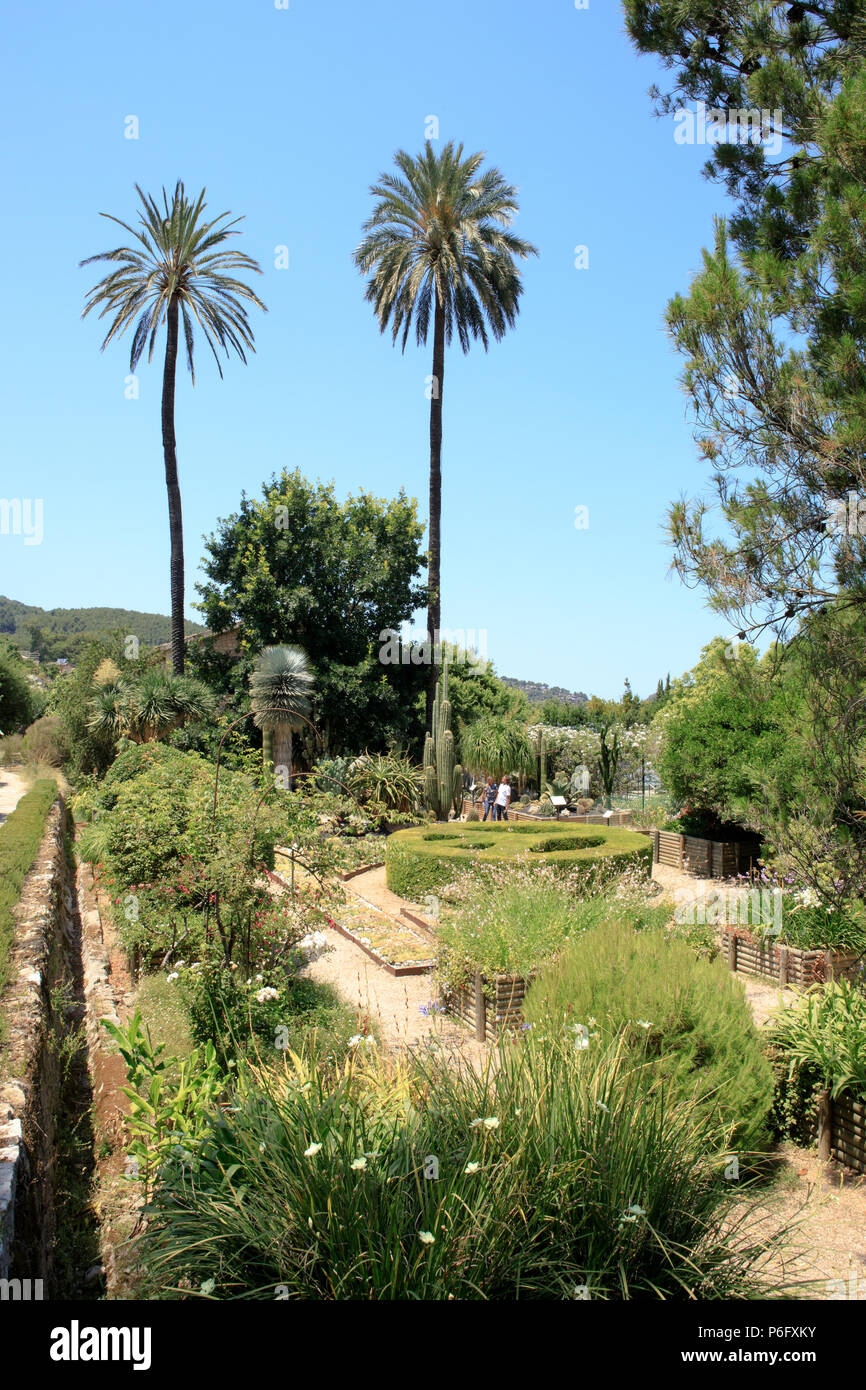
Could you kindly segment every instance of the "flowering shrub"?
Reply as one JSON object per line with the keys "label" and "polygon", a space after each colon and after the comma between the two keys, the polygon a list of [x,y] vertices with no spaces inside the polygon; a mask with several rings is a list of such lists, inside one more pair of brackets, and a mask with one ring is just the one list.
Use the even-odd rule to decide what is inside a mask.
{"label": "flowering shrub", "polygon": [[223,1066],[248,1053],[276,1066],[288,1052],[301,1046],[306,1033],[319,1030],[321,1054],[340,1059],[348,1053],[350,1037],[357,1026],[356,1012],[342,1004],[332,989],[297,973],[294,968],[327,947],[312,934],[308,948],[298,941],[295,961],[248,975],[212,955],[181,973],[178,983],[194,1039],[201,1044],[211,1044]]}

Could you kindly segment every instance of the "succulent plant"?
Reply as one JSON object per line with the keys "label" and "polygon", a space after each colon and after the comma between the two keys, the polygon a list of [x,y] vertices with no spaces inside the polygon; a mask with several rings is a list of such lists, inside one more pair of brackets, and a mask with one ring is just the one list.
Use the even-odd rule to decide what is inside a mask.
{"label": "succulent plant", "polygon": [[437,689],[433,707],[432,731],[426,735],[423,759],[425,797],[428,805],[439,820],[447,820],[452,806],[456,807],[462,792],[462,766],[457,763],[454,736],[450,728],[451,706],[447,696],[447,662]]}

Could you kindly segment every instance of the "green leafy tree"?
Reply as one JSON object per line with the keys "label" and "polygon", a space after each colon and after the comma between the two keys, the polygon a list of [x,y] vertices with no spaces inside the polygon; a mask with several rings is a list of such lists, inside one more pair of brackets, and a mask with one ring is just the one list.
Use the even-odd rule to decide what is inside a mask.
{"label": "green leafy tree", "polygon": [[[425,591],[416,581],[422,564],[421,540],[423,533],[414,502],[401,493],[391,502],[363,492],[338,502],[332,485],[308,482],[297,469],[265,483],[260,501],[243,496],[238,512],[219,522],[217,532],[207,539],[200,607],[212,632],[219,633],[237,626],[242,658],[279,643],[302,647],[315,675],[311,719],[320,734],[299,738],[307,764],[316,756],[379,749],[417,739],[414,699],[424,680],[424,667],[379,660],[388,643],[383,636],[409,622]],[[234,675],[221,669],[215,675],[233,681]]]}
{"label": "green leafy tree", "polygon": [[739,819],[754,826],[765,803],[765,786],[771,769],[788,767],[788,746],[785,693],[779,681],[775,679],[777,657],[772,651],[762,662],[746,643],[734,648],[717,637],[703,651],[701,661],[685,678],[664,713],[664,739],[659,768],[664,784],[675,800],[696,814],[724,820]]}
{"label": "green leafy tree", "polygon": [[[404,351],[413,327],[417,344],[426,345],[432,318],[433,350],[430,401],[430,459],[428,589],[428,631],[431,643],[441,627],[441,588],[440,563],[442,418],[445,350],[455,334],[464,353],[479,338],[486,351],[490,336],[499,341],[516,320],[523,286],[514,261],[537,253],[532,245],[516,236],[510,228],[518,209],[516,191],[495,167],[482,169],[484,153],[463,156],[463,146],[449,141],[438,154],[428,140],[423,154],[414,158],[401,149],[394,156],[397,173],[383,173],[370,191],[377,204],[363,227],[364,237],[354,254],[355,264],[369,278],[365,297],[373,305],[381,331],[389,329]],[[430,724],[438,674],[435,662],[430,664],[427,691],[427,720]]]}
{"label": "green leafy tree", "polygon": [[229,358],[233,350],[244,363],[254,344],[244,301],[266,309],[253,291],[233,274],[239,270],[261,272],[255,260],[228,245],[241,218],[230,219],[229,212],[207,221],[204,189],[194,201],[186,195],[183,183],[178,182],[171,199],[163,187],[162,208],[136,185],[141,204],[137,229],[109,214],[101,214],[131,234],[135,243],[87,258],[81,265],[107,261],[118,266],[89,291],[83,317],[98,308],[100,318],[110,317],[110,325],[101,349],[135,323],[130,353],[130,371],[134,373],[146,347],[151,362],[158,331],[166,323],[162,402],[162,435],[171,542],[170,575],[172,618],[172,663],[176,675],[184,672],[184,567],[182,510],[178,477],[175,426],[175,382],[181,320],[187,365],[194,385],[194,345],[197,326],[213,354],[221,377],[220,350]]}
{"label": "green leafy tree", "polygon": [[44,701],[37,690],[31,685],[27,675],[27,669],[17,651],[5,643],[0,648],[0,733],[5,734],[19,732],[37,716]]}

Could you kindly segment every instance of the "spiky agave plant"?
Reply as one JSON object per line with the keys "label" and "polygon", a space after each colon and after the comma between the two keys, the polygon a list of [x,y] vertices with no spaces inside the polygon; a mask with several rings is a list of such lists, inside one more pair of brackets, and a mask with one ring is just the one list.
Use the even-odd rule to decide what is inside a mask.
{"label": "spiky agave plant", "polygon": [[180,180],[171,198],[162,189],[162,207],[136,184],[141,204],[137,229],[109,214],[101,214],[128,232],[135,242],[82,260],[81,266],[103,261],[113,262],[117,267],[89,291],[82,317],[99,308],[99,318],[111,318],[101,349],[135,322],[130,353],[130,372],[134,372],[146,348],[151,362],[158,330],[167,324],[162,397],[162,433],[171,540],[170,574],[172,667],[177,675],[184,672],[184,575],[182,510],[178,478],[174,416],[176,365],[182,319],[187,366],[194,384],[194,346],[196,326],[202,332],[223,376],[218,347],[228,358],[232,351],[245,363],[245,350],[254,351],[254,341],[243,300],[266,309],[252,290],[230,272],[240,270],[262,272],[253,258],[225,244],[239,234],[235,225],[243,219],[224,213],[212,220],[205,219],[205,190],[194,199],[187,196]]}
{"label": "spiky agave plant", "polygon": [[298,646],[280,645],[264,648],[257,658],[250,677],[250,693],[254,724],[263,731],[263,758],[266,765],[287,767],[289,789],[291,785],[292,731],[309,722],[313,676],[305,653]]}

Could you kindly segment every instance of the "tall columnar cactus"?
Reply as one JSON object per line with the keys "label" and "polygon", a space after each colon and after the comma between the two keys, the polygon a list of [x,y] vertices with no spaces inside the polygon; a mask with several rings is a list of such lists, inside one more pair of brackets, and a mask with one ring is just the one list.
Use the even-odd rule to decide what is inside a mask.
{"label": "tall columnar cactus", "polygon": [[536,731],[532,736],[533,750],[535,754],[538,783],[538,790],[539,796],[544,789],[547,778],[548,767],[547,758],[547,753],[544,729]]}
{"label": "tall columnar cactus", "polygon": [[454,736],[450,728],[451,706],[447,696],[447,664],[443,670],[443,675],[438,685],[432,713],[432,732],[426,735],[423,759],[425,794],[428,805],[435,813],[438,820],[447,820],[452,805],[456,807],[462,788],[462,767],[457,763]]}

